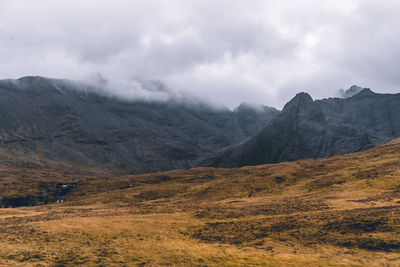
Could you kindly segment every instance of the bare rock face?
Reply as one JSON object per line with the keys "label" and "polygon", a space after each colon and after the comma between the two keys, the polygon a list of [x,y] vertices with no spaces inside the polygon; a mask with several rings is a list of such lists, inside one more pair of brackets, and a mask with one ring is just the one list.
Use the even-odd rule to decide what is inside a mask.
{"label": "bare rock face", "polygon": [[377,94],[368,89],[363,89],[353,96],[345,99],[333,98],[314,101],[308,94],[304,93],[297,94],[290,102],[286,104],[282,112],[278,115],[263,129],[243,143],[224,149],[219,155],[205,161],[204,165],[223,167],[236,167],[295,160],[299,159],[325,157],[364,150],[400,136],[400,94]]}
{"label": "bare rock face", "polygon": [[[367,149],[400,136],[400,94],[377,94],[368,89],[351,88],[348,94],[355,94],[346,98],[333,98],[314,101],[307,93],[299,93],[287,104],[281,112],[269,107],[243,104],[234,110],[213,108],[203,103],[190,104],[174,100],[166,101],[126,101],[110,96],[94,88],[88,88],[75,82],[37,77],[26,77],[16,80],[0,80],[0,149],[7,151],[12,155],[30,154],[58,161],[66,161],[82,166],[95,166],[130,173],[140,173],[192,167],[202,165],[224,167],[235,167],[310,158],[324,157]],[[153,83],[150,87],[161,87]]]}
{"label": "bare rock face", "polygon": [[344,89],[339,90],[338,95],[339,97],[344,99],[349,98],[357,94],[363,90],[366,89],[361,87],[354,85],[349,89],[345,91],[346,90],[342,90]]}
{"label": "bare rock face", "polygon": [[75,82],[39,77],[26,77],[16,80],[0,80],[0,147],[12,154],[34,154],[54,160],[71,162],[83,166],[97,166],[132,173],[139,173],[192,167],[222,148],[240,142],[256,132],[280,112],[271,108],[265,108],[254,113],[251,120],[242,120],[250,110],[243,110],[216,109],[200,103],[190,105],[176,101],[124,101],[100,92],[94,88],[89,89]]}

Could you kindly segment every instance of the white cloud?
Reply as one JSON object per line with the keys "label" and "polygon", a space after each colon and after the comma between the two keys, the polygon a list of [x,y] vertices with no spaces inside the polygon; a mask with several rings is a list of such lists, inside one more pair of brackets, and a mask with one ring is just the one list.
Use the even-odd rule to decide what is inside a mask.
{"label": "white cloud", "polygon": [[397,14],[400,7],[397,1],[347,0],[283,0],[202,0],[145,0],[58,0],[24,0],[14,1],[0,0],[0,78],[16,78],[26,75],[39,75],[62,78],[80,79],[98,72],[115,79],[115,90],[126,91],[121,84],[130,84],[132,78],[157,79],[165,82],[174,89],[232,107],[242,102],[259,102],[280,107],[298,91],[308,91],[316,98],[333,95],[337,89],[356,84],[370,87],[379,91],[397,92],[400,82],[398,74],[400,38],[396,34],[400,27],[400,20]]}

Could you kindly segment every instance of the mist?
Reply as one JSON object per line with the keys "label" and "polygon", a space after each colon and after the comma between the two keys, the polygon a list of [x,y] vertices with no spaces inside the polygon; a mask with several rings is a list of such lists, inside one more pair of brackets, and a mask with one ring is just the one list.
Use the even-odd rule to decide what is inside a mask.
{"label": "mist", "polygon": [[[0,1],[0,61],[0,78],[5,79],[32,75],[79,80],[92,80],[99,72],[107,82],[104,86],[113,94],[123,98],[168,100],[171,96],[182,99],[195,98],[232,108],[243,102],[264,104],[280,108],[298,92],[306,91],[316,98],[333,97],[339,89],[346,89],[355,84],[379,92],[398,92],[400,81],[397,71],[400,66],[399,38],[397,34],[400,27],[398,12],[400,5],[397,1],[370,1],[366,0],[340,1],[296,0],[202,1],[155,0],[139,1],[117,0],[58,1],[42,0]],[[157,87],[150,81],[159,81],[162,86]]]}

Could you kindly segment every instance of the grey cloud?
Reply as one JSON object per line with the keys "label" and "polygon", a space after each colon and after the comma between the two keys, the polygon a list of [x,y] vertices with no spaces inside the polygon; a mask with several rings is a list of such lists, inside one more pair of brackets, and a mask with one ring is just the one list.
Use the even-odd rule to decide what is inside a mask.
{"label": "grey cloud", "polygon": [[339,88],[347,88],[354,84],[374,89],[378,91],[397,92],[400,80],[396,70],[400,68],[399,36],[400,21],[398,13],[400,6],[396,1],[344,0],[301,0],[250,0],[246,1],[214,0],[197,1],[193,0],[113,0],[60,1],[42,0],[32,1],[28,0],[12,1],[0,0],[0,78],[15,78],[26,75],[40,75],[58,78],[82,79],[99,72],[110,80],[109,90],[114,90],[117,95],[125,95],[129,98],[146,95],[149,90],[142,90],[143,80],[161,80],[177,95],[193,96],[232,107],[242,102],[261,103],[280,107],[299,91],[308,91],[316,98],[333,96]]}

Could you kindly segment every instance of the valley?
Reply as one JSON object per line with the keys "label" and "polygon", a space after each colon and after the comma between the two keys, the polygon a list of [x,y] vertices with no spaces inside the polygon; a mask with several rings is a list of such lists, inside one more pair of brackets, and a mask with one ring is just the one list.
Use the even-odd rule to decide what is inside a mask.
{"label": "valley", "polygon": [[[319,159],[311,159],[231,169],[201,168],[137,175],[108,176],[103,171],[89,170],[71,173],[59,166],[42,165],[31,168],[31,194],[35,194],[35,182],[40,193],[40,184],[76,183],[76,187],[62,197],[63,203],[50,202],[46,205],[0,209],[0,263],[5,265],[24,266],[64,266],[84,264],[88,265],[141,266],[175,265],[180,266],[263,266],[345,266],[399,266],[400,240],[400,143],[394,142],[361,152]],[[24,169],[14,167],[14,174],[1,175],[1,190],[12,184],[14,196],[27,194],[26,184],[17,182]]]}

